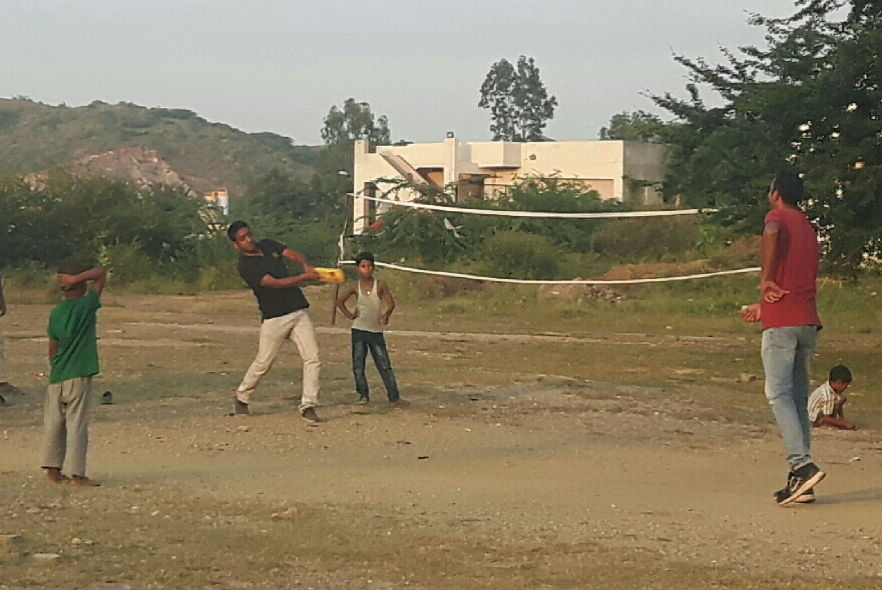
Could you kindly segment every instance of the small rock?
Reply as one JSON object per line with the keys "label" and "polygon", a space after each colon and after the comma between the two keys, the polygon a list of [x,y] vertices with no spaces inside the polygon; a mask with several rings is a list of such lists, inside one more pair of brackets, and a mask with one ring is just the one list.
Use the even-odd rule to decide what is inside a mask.
{"label": "small rock", "polygon": [[755,375],[747,373],[741,373],[739,377],[739,382],[746,383],[751,382],[757,380],[757,378]]}
{"label": "small rock", "polygon": [[295,507],[290,507],[282,512],[272,514],[271,517],[272,520],[292,520],[296,519],[299,510]]}
{"label": "small rock", "polygon": [[236,430],[240,432],[248,432],[249,430],[249,426],[245,425],[240,425],[236,427]]}
{"label": "small rock", "polygon": [[857,456],[855,456],[849,459],[849,463],[851,463],[856,462],[861,460],[861,457]]}
{"label": "small rock", "polygon": [[71,540],[71,544],[74,545],[79,545],[83,543],[82,539],[78,538],[79,537],[75,537]]}
{"label": "small rock", "polygon": [[40,560],[51,561],[59,559],[61,555],[54,553],[36,553],[31,556],[35,559]]}

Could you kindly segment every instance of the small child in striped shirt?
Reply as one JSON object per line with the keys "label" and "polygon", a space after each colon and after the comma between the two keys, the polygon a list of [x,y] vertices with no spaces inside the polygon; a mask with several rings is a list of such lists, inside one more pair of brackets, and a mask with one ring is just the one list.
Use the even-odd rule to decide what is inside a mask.
{"label": "small child in striped shirt", "polygon": [[816,389],[810,396],[808,402],[809,419],[813,426],[829,426],[841,429],[856,430],[856,425],[844,419],[843,407],[848,400],[844,393],[852,381],[852,372],[843,365],[837,365],[830,370],[828,381]]}

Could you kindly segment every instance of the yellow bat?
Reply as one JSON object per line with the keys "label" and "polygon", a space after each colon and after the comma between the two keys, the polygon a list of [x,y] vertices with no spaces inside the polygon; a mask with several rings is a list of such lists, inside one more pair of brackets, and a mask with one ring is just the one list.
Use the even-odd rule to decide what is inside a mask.
{"label": "yellow bat", "polygon": [[345,279],[344,271],[340,268],[313,267],[319,275],[320,281],[327,283],[343,283]]}

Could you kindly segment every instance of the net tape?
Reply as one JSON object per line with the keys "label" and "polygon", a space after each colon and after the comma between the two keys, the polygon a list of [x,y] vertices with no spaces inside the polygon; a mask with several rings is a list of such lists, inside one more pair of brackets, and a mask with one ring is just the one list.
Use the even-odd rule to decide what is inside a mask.
{"label": "net tape", "polygon": [[[676,276],[635,279],[594,279],[540,280],[504,278],[443,271],[436,271],[376,261],[375,266],[407,272],[482,281],[504,283],[548,285],[554,284],[561,285],[569,284],[592,285],[614,285],[671,282],[720,276],[760,272],[760,267],[753,267]],[[718,209],[696,209],[616,212],[587,212],[575,213],[474,209],[395,200],[364,195],[359,198],[387,204],[421,209],[459,213],[519,217],[587,219],[608,218],[630,218],[690,215],[714,212]],[[338,266],[355,264],[355,260],[339,260]],[[342,234],[341,234],[340,252],[343,253]]]}
{"label": "net tape", "polygon": [[[560,284],[605,285],[615,285],[668,282],[719,276],[759,272],[761,267],[754,267],[677,276],[636,279],[613,279],[609,280],[593,279],[545,280],[518,279],[494,277],[461,273],[429,270],[376,261],[375,266],[387,268],[400,271],[490,282],[543,285]],[[338,262],[338,265],[355,265],[355,260],[343,260]]]}
{"label": "net tape", "polygon": [[689,215],[716,212],[717,209],[652,210],[646,211],[610,212],[547,212],[479,209],[448,206],[405,201],[400,201],[378,197],[362,196],[361,198],[381,203],[414,208],[458,213],[518,217],[557,218],[584,219],[613,218],[632,218]]}

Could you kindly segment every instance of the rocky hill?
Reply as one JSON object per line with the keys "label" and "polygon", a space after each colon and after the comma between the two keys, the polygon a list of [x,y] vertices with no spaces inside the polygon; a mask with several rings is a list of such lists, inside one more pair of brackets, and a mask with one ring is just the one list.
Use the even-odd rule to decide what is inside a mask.
{"label": "rocky hill", "polygon": [[97,101],[82,107],[52,106],[21,98],[0,100],[0,174],[28,175],[31,182],[38,181],[53,167],[71,168],[75,174],[95,174],[131,180],[137,184],[159,182],[185,186],[199,193],[226,186],[234,198],[243,193],[249,181],[275,168],[301,178],[310,177],[320,147],[294,146],[289,138],[270,133],[245,133],[224,124],[209,122],[191,111],[182,109],[148,108],[128,103],[112,105]]}
{"label": "rocky hill", "polygon": [[[99,176],[117,180],[125,180],[139,187],[148,185],[163,184],[175,187],[181,187],[195,195],[197,190],[183,180],[180,174],[163,159],[156,150],[140,147],[123,147],[98,154],[89,155],[75,160],[66,166],[66,170],[79,177]],[[45,170],[25,174],[24,179],[32,188],[43,187],[51,170]]]}

